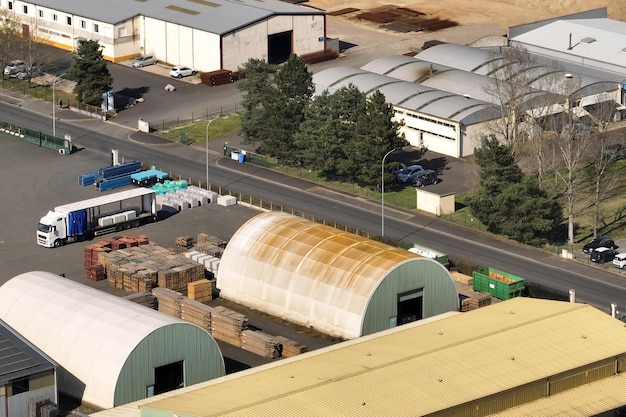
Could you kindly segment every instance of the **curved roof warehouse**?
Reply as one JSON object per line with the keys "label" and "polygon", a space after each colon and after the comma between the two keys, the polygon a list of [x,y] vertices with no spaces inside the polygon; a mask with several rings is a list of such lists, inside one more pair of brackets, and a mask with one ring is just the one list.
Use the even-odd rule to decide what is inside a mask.
{"label": "curved roof warehouse", "polygon": [[458,309],[459,299],[454,283],[448,271],[438,262],[389,245],[285,213],[267,212],[256,216],[243,225],[232,237],[222,256],[217,280],[220,296],[255,309],[334,336],[349,339],[373,333],[399,325]]}
{"label": "curved roof warehouse", "polygon": [[150,395],[194,384],[225,375],[224,359],[217,344],[210,334],[200,327],[166,315],[142,306],[47,272],[36,271],[18,275],[0,287],[0,318],[59,364],[58,379],[59,391],[102,408],[108,408],[145,398]]}

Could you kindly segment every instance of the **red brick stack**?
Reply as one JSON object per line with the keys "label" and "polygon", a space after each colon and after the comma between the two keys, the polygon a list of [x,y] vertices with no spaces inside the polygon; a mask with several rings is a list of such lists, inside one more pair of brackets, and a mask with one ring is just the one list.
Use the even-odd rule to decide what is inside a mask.
{"label": "red brick stack", "polygon": [[106,272],[104,267],[98,260],[98,255],[103,252],[107,253],[116,250],[143,245],[150,243],[147,236],[143,235],[134,236],[130,235],[126,235],[122,236],[114,236],[86,246],[84,250],[84,265],[87,278],[94,281],[98,281],[106,279]]}

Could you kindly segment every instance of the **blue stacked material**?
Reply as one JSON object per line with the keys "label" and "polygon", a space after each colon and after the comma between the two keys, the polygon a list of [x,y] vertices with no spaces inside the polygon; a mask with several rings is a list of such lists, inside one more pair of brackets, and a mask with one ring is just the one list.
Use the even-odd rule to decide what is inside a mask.
{"label": "blue stacked material", "polygon": [[117,177],[106,179],[101,180],[96,183],[96,190],[101,191],[105,191],[116,188],[124,186],[130,185],[132,182],[130,174],[128,175],[122,175]]}
{"label": "blue stacked material", "polygon": [[162,171],[154,169],[143,171],[131,174],[132,184],[139,186],[150,187],[158,183],[162,183],[168,178],[168,174]]}
{"label": "blue stacked material", "polygon": [[101,180],[106,179],[127,175],[141,171],[141,162],[137,161],[131,161],[126,163],[118,165],[102,168],[98,170],[98,176],[97,181]]}
{"label": "blue stacked material", "polygon": [[92,185],[96,183],[96,179],[98,174],[98,172],[92,172],[90,173],[82,174],[78,176],[78,184],[83,186]]}

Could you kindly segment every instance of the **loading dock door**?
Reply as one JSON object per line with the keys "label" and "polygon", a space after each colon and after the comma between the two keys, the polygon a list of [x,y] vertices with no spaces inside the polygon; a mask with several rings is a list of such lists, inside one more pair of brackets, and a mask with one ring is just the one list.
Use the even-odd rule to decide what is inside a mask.
{"label": "loading dock door", "polygon": [[183,361],[180,361],[159,367],[154,370],[155,374],[154,395],[156,395],[176,389],[184,387]]}
{"label": "loading dock door", "polygon": [[271,64],[279,64],[287,61],[292,52],[292,37],[293,35],[292,31],[289,31],[271,35],[268,36],[268,62]]}
{"label": "loading dock door", "polygon": [[397,310],[397,324],[400,325],[423,319],[423,289],[418,289],[398,295]]}

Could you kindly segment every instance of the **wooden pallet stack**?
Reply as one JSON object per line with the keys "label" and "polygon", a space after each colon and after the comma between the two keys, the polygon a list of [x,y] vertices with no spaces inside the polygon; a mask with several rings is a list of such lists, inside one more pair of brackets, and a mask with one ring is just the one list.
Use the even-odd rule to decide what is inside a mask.
{"label": "wooden pallet stack", "polygon": [[180,236],[175,239],[175,243],[177,247],[188,248],[190,248],[193,244],[193,237],[189,236]]}
{"label": "wooden pallet stack", "polygon": [[181,319],[199,326],[205,329],[211,333],[212,331],[211,325],[212,321],[212,313],[213,309],[210,307],[197,301],[191,299],[187,297],[183,297],[180,302]]}
{"label": "wooden pallet stack", "polygon": [[226,241],[215,236],[209,235],[205,233],[201,233],[197,235],[197,243],[200,244],[208,244],[216,246],[221,248],[225,248],[227,244],[227,242]]}
{"label": "wooden pallet stack", "polygon": [[236,346],[241,347],[241,333],[248,328],[248,320],[246,316],[221,306],[213,307],[211,318],[211,333],[214,338]]}
{"label": "wooden pallet stack", "polygon": [[280,357],[282,348],[281,344],[277,342],[273,336],[256,330],[247,329],[241,332],[241,340],[240,345],[242,349],[249,351],[263,357],[274,359]]}
{"label": "wooden pallet stack", "polygon": [[461,311],[465,312],[477,309],[486,306],[490,305],[493,297],[489,294],[483,293],[477,293],[477,295],[472,296],[468,298],[462,300],[461,305]]}
{"label": "wooden pallet stack", "polygon": [[200,76],[202,83],[209,86],[214,86],[226,84],[230,83],[235,81],[232,74],[232,71],[225,69],[221,69],[219,70],[202,73]]}
{"label": "wooden pallet stack", "polygon": [[220,258],[221,260],[222,254],[223,256],[224,249],[211,243],[203,243],[201,244],[199,243],[194,246],[194,250],[195,250],[204,254],[214,256],[212,257]]}
{"label": "wooden pallet stack", "polygon": [[213,299],[214,282],[207,279],[200,279],[200,280],[189,282],[187,286],[187,296],[191,299],[200,303],[204,303]]}
{"label": "wooden pallet stack", "polygon": [[88,279],[97,281],[107,279],[106,273],[106,269],[100,261],[100,253],[109,253],[127,247],[145,245],[150,243],[146,235],[141,235],[136,236],[130,235],[125,235],[123,236],[114,236],[86,246],[84,250],[84,264],[86,275]]}
{"label": "wooden pallet stack", "polygon": [[275,336],[274,340],[281,345],[281,357],[292,357],[306,352],[308,347],[300,343],[289,339],[282,336]]}
{"label": "wooden pallet stack", "polygon": [[184,297],[181,293],[169,289],[163,288],[157,288],[152,288],[152,293],[157,300],[158,311],[163,313],[174,317],[181,318],[181,304]]}

